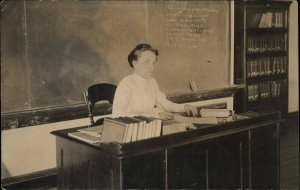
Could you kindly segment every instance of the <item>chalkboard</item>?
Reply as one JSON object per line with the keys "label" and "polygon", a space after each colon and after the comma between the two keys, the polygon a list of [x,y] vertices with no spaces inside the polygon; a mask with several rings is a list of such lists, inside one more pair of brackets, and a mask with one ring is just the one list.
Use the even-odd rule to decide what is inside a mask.
{"label": "chalkboard", "polygon": [[[155,76],[162,90],[167,93],[177,91],[190,91],[189,80],[195,80],[199,88],[213,88],[227,86],[229,79],[229,2],[225,1],[12,1],[4,4],[1,10],[1,77],[1,112],[28,110],[45,107],[65,106],[84,102],[82,92],[90,85],[103,82],[117,84],[125,76],[133,72],[127,62],[127,55],[136,44],[148,42],[159,50],[159,64],[156,69]],[[179,27],[183,28],[186,32],[172,32]]]}
{"label": "chalkboard", "polygon": [[195,81],[199,89],[203,89],[221,87],[228,85],[229,81],[229,57],[230,53],[229,44],[230,40],[229,36],[229,24],[230,18],[229,3],[226,1],[149,1],[149,40],[154,46],[159,48],[160,55],[159,59],[160,65],[156,73],[156,77],[160,86],[163,91],[184,91],[189,90],[189,81]]}

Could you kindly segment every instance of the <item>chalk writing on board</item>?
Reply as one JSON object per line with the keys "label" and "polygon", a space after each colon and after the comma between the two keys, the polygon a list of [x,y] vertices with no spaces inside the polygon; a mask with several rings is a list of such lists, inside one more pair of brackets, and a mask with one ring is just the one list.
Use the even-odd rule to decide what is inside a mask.
{"label": "chalk writing on board", "polygon": [[214,33],[214,26],[209,25],[209,19],[215,19],[215,16],[219,14],[219,11],[216,9],[200,7],[194,7],[193,2],[183,1],[166,1],[165,4],[166,11],[165,22],[165,46],[172,47],[197,48],[201,42],[202,43],[206,41],[206,35]]}

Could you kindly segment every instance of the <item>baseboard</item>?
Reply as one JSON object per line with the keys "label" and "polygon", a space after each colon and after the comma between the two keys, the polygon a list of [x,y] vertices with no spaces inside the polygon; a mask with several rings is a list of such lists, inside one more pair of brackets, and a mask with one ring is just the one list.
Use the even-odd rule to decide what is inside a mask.
{"label": "baseboard", "polygon": [[7,189],[44,189],[54,187],[58,186],[57,185],[57,175],[56,168],[52,168],[54,169],[50,169],[32,173],[19,176],[11,177],[2,179],[1,182],[2,188]]}
{"label": "baseboard", "polygon": [[288,115],[288,119],[299,119],[299,111],[295,111],[297,112],[289,112]]}
{"label": "baseboard", "polygon": [[299,128],[299,113],[298,111],[296,112],[290,112],[286,115],[285,120],[285,121],[281,126],[280,134],[283,135],[281,136],[287,135],[291,132],[289,131],[295,131],[292,129]]}

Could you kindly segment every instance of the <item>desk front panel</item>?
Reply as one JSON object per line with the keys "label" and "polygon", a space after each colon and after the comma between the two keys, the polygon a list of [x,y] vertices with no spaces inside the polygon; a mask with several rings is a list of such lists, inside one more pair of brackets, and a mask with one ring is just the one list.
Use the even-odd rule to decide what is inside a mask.
{"label": "desk front panel", "polygon": [[262,128],[256,128],[251,131],[251,141],[250,145],[251,155],[250,159],[251,161],[251,184],[253,189],[277,189],[280,187],[279,182],[280,182],[279,173],[279,131],[279,127],[276,125],[272,125]]}
{"label": "desk front panel", "polygon": [[165,189],[165,154],[164,150],[160,150],[162,151],[157,151],[135,156],[129,157],[122,159],[122,174],[123,188],[126,189]]}
{"label": "desk front panel", "polygon": [[110,151],[101,147],[90,145],[70,138],[61,132],[57,132],[57,151],[58,189],[169,189],[245,189],[277,188],[279,184],[279,128],[281,120],[271,120],[271,116],[267,120],[260,118],[256,119],[256,124],[237,122],[232,124],[212,126],[217,129],[209,131],[201,130],[190,131],[163,137],[151,139],[126,145],[118,145],[122,148],[115,147]]}
{"label": "desk front panel", "polygon": [[57,141],[57,161],[58,183],[58,189],[121,189],[120,176],[120,164],[119,159],[108,154],[104,152],[100,151],[93,147],[82,144],[75,141],[71,141],[68,139],[64,139],[60,137],[56,137]]}
{"label": "desk front panel", "polygon": [[205,188],[216,189],[224,188],[227,189],[239,189],[245,186],[243,183],[248,176],[247,170],[242,170],[249,163],[243,157],[247,157],[247,149],[243,149],[248,144],[247,132],[235,134],[216,138],[200,142],[172,148],[167,150],[168,154],[167,158],[168,176],[168,188],[175,189],[175,188],[194,189],[207,189]]}

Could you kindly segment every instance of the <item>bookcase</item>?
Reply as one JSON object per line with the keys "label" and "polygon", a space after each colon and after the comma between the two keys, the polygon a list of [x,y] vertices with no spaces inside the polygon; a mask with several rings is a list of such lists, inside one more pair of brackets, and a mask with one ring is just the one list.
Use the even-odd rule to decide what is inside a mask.
{"label": "bookcase", "polygon": [[272,111],[276,110],[280,111],[284,117],[287,113],[288,107],[288,66],[289,60],[288,56],[289,20],[289,11],[290,1],[235,1],[235,40],[235,51],[234,74],[234,80],[236,84],[244,84],[244,89],[236,94],[235,98],[234,107],[237,112],[254,111],[259,112]]}

